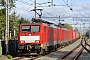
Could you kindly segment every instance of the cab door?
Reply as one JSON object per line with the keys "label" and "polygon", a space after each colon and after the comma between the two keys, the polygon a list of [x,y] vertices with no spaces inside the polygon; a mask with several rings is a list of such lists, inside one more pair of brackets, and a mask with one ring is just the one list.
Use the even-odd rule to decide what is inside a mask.
{"label": "cab door", "polygon": [[45,25],[44,27],[44,43],[47,42],[47,38],[46,40],[47,34],[47,29],[46,31],[47,27]]}

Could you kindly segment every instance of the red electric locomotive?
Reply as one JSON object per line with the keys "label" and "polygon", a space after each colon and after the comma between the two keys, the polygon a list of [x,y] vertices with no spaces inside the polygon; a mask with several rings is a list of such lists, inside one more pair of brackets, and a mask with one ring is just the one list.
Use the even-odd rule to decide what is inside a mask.
{"label": "red electric locomotive", "polygon": [[60,39],[62,44],[63,44],[69,41],[70,40],[69,37],[69,30],[65,28],[60,28]]}
{"label": "red electric locomotive", "polygon": [[47,51],[49,51],[55,48],[57,48],[57,47],[60,43],[60,41],[58,37],[59,35],[59,28],[55,27],[52,27],[46,24],[42,23],[34,23],[32,24],[22,24],[21,23],[19,32],[18,37],[18,48],[19,52],[28,53],[32,52],[35,53],[42,54]]}

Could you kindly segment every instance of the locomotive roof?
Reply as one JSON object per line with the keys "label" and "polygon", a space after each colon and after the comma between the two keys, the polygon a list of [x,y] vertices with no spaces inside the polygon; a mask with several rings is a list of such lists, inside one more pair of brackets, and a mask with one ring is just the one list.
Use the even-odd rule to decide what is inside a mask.
{"label": "locomotive roof", "polygon": [[26,24],[20,24],[23,25],[33,25],[37,24],[38,25],[43,24],[41,23],[30,23]]}
{"label": "locomotive roof", "polygon": [[48,24],[44,23],[29,23],[27,24],[19,24],[22,25],[39,25],[43,24],[44,26],[48,26]]}
{"label": "locomotive roof", "polygon": [[40,19],[34,19],[33,17],[32,22],[40,23],[44,23],[48,25],[50,27],[57,28],[58,25],[56,25],[53,23]]}
{"label": "locomotive roof", "polygon": [[38,19],[32,18],[32,22],[41,23],[53,24],[55,24],[41,19]]}
{"label": "locomotive roof", "polygon": [[66,28],[61,28],[64,30],[69,30]]}

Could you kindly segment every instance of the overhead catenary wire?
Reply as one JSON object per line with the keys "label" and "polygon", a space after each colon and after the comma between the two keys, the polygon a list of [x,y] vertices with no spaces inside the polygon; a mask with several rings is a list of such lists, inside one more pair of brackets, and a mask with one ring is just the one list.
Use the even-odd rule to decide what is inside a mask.
{"label": "overhead catenary wire", "polygon": [[[85,17],[84,16],[80,10],[78,10],[78,11],[82,17],[87,18]],[[76,18],[80,17],[75,13],[73,9],[71,10],[76,16]],[[82,25],[84,25],[83,28],[83,33],[84,35],[84,30],[85,24]],[[67,7],[72,8],[70,6]],[[84,22],[82,21],[81,21],[82,23]],[[77,19],[76,22],[77,24]],[[81,20],[81,19],[80,18],[80,20]],[[86,19],[85,18],[85,20],[86,20]]]}
{"label": "overhead catenary wire", "polygon": [[[23,0],[17,0],[20,2],[27,5],[31,6],[32,4],[29,3]],[[55,16],[58,14],[57,11],[54,11],[57,9],[54,8],[52,9],[55,13]],[[64,0],[63,0],[70,9],[70,6],[68,6],[68,0],[67,1],[67,2]],[[76,16],[77,18],[78,16],[75,12],[71,10]],[[51,16],[51,14],[50,13],[46,11],[47,14]],[[30,0],[30,1],[34,2],[31,0]],[[43,9],[45,10],[44,7]],[[42,5],[41,7],[43,7]],[[42,0],[42,1],[43,1],[44,0]],[[39,5],[40,5],[40,4],[39,3]]]}
{"label": "overhead catenary wire", "polygon": [[[67,7],[70,7],[69,8],[76,17],[79,17],[70,6],[68,6],[68,4],[64,1],[66,0],[62,0],[66,3]],[[76,22],[77,24],[77,19]],[[72,1],[73,0],[71,0],[71,1]],[[81,20],[81,22],[82,22],[82,21]]]}
{"label": "overhead catenary wire", "polygon": [[[57,15],[58,13],[56,9],[55,9],[52,4],[54,3],[52,1],[51,4],[52,6],[49,8],[54,8],[52,9],[54,12],[55,16],[59,16]],[[41,1],[45,2],[43,0]]]}
{"label": "overhead catenary wire", "polygon": [[[31,6],[32,4],[29,3],[23,0],[17,0],[20,2],[27,5]],[[42,6],[39,4],[45,11],[48,15],[52,16],[52,14],[51,14],[44,9],[43,6]],[[56,11],[55,11],[54,7],[53,10],[53,11],[58,12]],[[54,16],[53,14],[54,18],[56,15]],[[32,0],[30,0],[30,1],[31,1]]]}
{"label": "overhead catenary wire", "polygon": [[31,0],[30,0],[28,1],[35,2]]}
{"label": "overhead catenary wire", "polygon": [[[18,0],[20,2],[29,6],[33,5],[23,0]],[[53,16],[51,14],[44,9],[43,6],[41,6],[41,4],[39,4],[40,6],[43,8],[44,11],[46,12],[48,15]],[[31,1],[31,0],[30,0]],[[33,2],[33,1],[32,2]],[[53,15],[54,16],[54,15]]]}
{"label": "overhead catenary wire", "polygon": [[68,4],[64,1],[66,0],[63,0],[67,5],[74,14],[78,17],[78,16],[70,6],[68,6]]}
{"label": "overhead catenary wire", "polygon": [[[84,15],[82,10],[79,10],[79,8],[78,8],[79,6],[78,7],[76,1],[74,0],[74,3],[78,10],[77,12],[81,15],[81,17],[77,17],[77,18],[83,18],[83,19],[79,19],[79,20],[83,20],[84,19],[84,20],[86,20],[86,18],[89,18],[90,19],[90,17],[87,17]],[[81,21],[83,23],[83,21]],[[85,19],[84,18],[85,18]]]}
{"label": "overhead catenary wire", "polygon": [[[84,16],[83,13],[79,10],[78,11],[82,17]],[[77,9],[79,9],[77,5],[76,1],[74,0],[75,6],[77,6]]]}
{"label": "overhead catenary wire", "polygon": [[33,5],[23,0],[16,0],[24,4],[25,4],[30,6]]}
{"label": "overhead catenary wire", "polygon": [[[17,0],[17,1],[26,5],[30,6],[33,5],[25,1],[21,0]],[[21,9],[17,7],[18,10],[22,10]],[[30,11],[31,13],[31,10]]]}
{"label": "overhead catenary wire", "polygon": [[[16,0],[27,5],[31,6],[32,4],[29,3],[23,0]],[[67,2],[64,0],[63,0],[68,6],[68,0],[67,1]],[[34,2],[35,1],[29,0],[30,1]],[[75,15],[76,15],[74,11],[73,11]],[[54,7],[53,9],[55,10]],[[42,0],[42,1],[43,1],[44,0]],[[70,8],[70,7],[69,6],[69,8]],[[56,10],[56,12],[57,12],[57,11]]]}
{"label": "overhead catenary wire", "polygon": [[42,6],[41,6],[46,13],[51,16],[54,16],[55,18],[55,16],[46,11]]}
{"label": "overhead catenary wire", "polygon": [[[82,21],[85,20],[86,21],[86,18],[90,19],[90,17],[86,17],[85,14],[84,15],[82,10],[79,10],[79,6],[77,5],[76,1],[74,0],[75,5],[77,7],[78,11],[81,16],[81,18],[83,18],[83,19],[79,19],[82,20]],[[84,19],[85,18],[85,19]]]}
{"label": "overhead catenary wire", "polygon": [[68,0],[67,1],[67,2],[64,0],[63,0],[66,4],[68,7]]}

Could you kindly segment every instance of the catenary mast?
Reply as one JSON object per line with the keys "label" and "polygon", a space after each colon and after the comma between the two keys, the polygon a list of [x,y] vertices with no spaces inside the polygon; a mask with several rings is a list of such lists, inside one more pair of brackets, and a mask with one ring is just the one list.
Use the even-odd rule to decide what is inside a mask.
{"label": "catenary mast", "polygon": [[6,39],[5,37],[6,43],[5,42],[6,46],[6,54],[8,54],[8,45],[9,33],[9,11],[8,13],[9,9],[9,7],[8,9],[9,5],[8,2],[10,1],[6,0]]}

